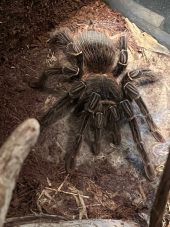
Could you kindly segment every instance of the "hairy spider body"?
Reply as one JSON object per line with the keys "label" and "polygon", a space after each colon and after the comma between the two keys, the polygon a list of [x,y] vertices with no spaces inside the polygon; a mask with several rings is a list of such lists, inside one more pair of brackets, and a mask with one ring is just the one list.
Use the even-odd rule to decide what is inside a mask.
{"label": "hairy spider body", "polygon": [[69,172],[74,168],[76,156],[80,148],[84,133],[87,125],[92,123],[94,130],[94,137],[95,141],[92,147],[92,152],[97,155],[100,151],[102,133],[108,128],[112,131],[113,144],[119,145],[121,141],[120,124],[123,117],[126,117],[130,127],[135,142],[143,160],[146,176],[151,180],[154,178],[155,174],[152,164],[141,137],[139,126],[133,109],[132,102],[133,100],[137,104],[146,121],[151,132],[158,142],[164,142],[164,139],[160,133],[150,114],[135,85],[139,83],[143,84],[145,81],[152,82],[154,81],[154,77],[151,71],[147,69],[143,70],[135,70],[125,73],[123,79],[119,81],[117,79],[120,74],[125,71],[127,65],[128,57],[127,44],[125,36],[120,37],[119,53],[118,62],[114,68],[115,58],[115,51],[111,39],[105,34],[94,31],[89,31],[81,33],[78,37],[74,38],[67,31],[60,31],[49,41],[50,45],[60,48],[64,52],[71,64],[71,66],[67,66],[51,68],[45,71],[38,81],[33,86],[39,88],[44,88],[47,80],[50,75],[57,75],[62,74],[68,81],[72,81],[76,80],[69,92],[68,92],[48,111],[43,116],[40,120],[41,126],[43,128],[55,122],[60,116],[61,111],[65,108],[74,108],[74,113],[81,115],[81,123],[78,134],[75,137],[74,149],[68,150],[65,157],[65,163],[66,171]]}

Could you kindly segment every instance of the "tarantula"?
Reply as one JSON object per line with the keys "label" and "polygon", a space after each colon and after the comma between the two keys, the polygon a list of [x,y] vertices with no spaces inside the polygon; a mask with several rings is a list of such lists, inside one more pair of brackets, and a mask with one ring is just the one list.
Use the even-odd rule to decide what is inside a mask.
{"label": "tarantula", "polygon": [[[69,107],[73,108],[75,113],[81,115],[81,125],[78,133],[75,137],[74,149],[67,151],[65,157],[65,168],[68,173],[74,168],[76,156],[80,148],[87,124],[94,124],[94,135],[95,141],[92,151],[96,156],[100,151],[102,132],[109,127],[112,129],[113,139],[113,143],[118,146],[121,142],[121,136],[120,127],[123,118],[126,118],[130,126],[134,141],[143,160],[146,175],[150,181],[155,177],[155,171],[141,137],[140,129],[133,109],[132,102],[135,102],[138,106],[148,125],[149,129],[157,141],[164,142],[164,140],[152,118],[136,86],[137,83],[143,83],[145,79],[152,82],[153,76],[152,72],[148,69],[142,69],[126,72],[128,60],[127,41],[124,35],[120,37],[119,52],[119,56],[115,67],[115,50],[112,41],[108,35],[97,31],[87,31],[83,32],[76,37],[72,36],[68,31],[58,31],[55,35],[49,42],[51,45],[55,46],[63,51],[67,58],[71,62],[71,66],[56,67],[47,69],[33,86],[37,88],[41,88],[45,87],[48,77],[52,75],[62,75],[65,79],[74,83],[71,89],[50,109],[43,116],[40,120],[41,127],[43,128],[55,122],[61,113],[62,107]],[[124,75],[120,81],[120,77],[124,71]]]}

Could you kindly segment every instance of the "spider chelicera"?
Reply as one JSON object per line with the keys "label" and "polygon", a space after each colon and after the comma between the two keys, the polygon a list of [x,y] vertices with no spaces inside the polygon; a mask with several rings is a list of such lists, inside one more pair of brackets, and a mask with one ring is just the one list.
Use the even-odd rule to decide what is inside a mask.
{"label": "spider chelicera", "polygon": [[[68,173],[74,168],[76,156],[81,146],[83,135],[88,124],[92,124],[94,129],[94,142],[92,151],[95,155],[99,154],[101,145],[101,138],[105,129],[109,128],[112,132],[113,143],[118,146],[121,142],[121,134],[120,129],[121,123],[124,118],[128,121],[133,137],[134,141],[141,156],[144,164],[145,173],[149,180],[153,180],[155,173],[154,169],[141,137],[139,125],[131,102],[135,102],[138,106],[148,125],[150,131],[157,141],[164,142],[164,140],[152,118],[136,86],[137,82],[142,84],[145,80],[152,82],[154,76],[150,69],[140,69],[127,72],[125,71],[128,61],[127,43],[125,35],[120,37],[119,52],[119,56],[115,67],[115,50],[112,41],[109,36],[103,33],[95,31],[85,31],[75,37],[69,32],[65,30],[59,31],[49,40],[49,44],[62,50],[70,64],[70,66],[55,67],[47,69],[37,81],[31,85],[35,88],[41,88],[45,87],[48,77],[52,75],[61,75],[67,80],[73,83],[72,88],[62,97],[44,114],[40,120],[41,127],[44,128],[56,121],[65,107],[73,108],[75,113],[81,115],[81,123],[77,135],[75,135],[75,140],[73,149],[67,151],[65,157],[65,168]],[[122,73],[125,73],[121,80],[117,80]]]}

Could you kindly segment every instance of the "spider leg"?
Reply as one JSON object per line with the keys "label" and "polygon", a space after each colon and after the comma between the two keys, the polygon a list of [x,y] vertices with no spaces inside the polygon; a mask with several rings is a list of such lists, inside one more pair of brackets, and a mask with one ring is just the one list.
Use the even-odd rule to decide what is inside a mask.
{"label": "spider leg", "polygon": [[72,102],[80,97],[80,96],[84,90],[86,86],[86,84],[82,81],[79,82],[75,84],[77,85],[74,85],[66,95],[65,95],[49,110],[48,111],[40,120],[41,129],[43,129],[49,125],[55,122],[60,117],[61,117],[60,111],[64,108],[68,108],[68,107],[72,106]]}
{"label": "spider leg", "polygon": [[81,72],[83,59],[82,52],[77,50],[73,40],[70,33],[71,33],[69,29],[64,29],[63,31],[59,31],[49,40],[49,44],[53,46],[51,47],[59,47],[57,48],[62,49],[67,56],[70,61],[71,62],[72,62],[72,58],[76,60],[77,64],[77,65],[80,69],[80,70],[79,74]]}
{"label": "spider leg", "polygon": [[46,83],[49,77],[54,76],[58,76],[62,75],[63,78],[62,79],[66,81],[68,81],[74,78],[78,77],[79,73],[79,69],[78,66],[72,66],[68,67],[58,67],[50,68],[44,71],[39,79],[35,81],[30,83],[30,87],[38,89],[46,89]]}
{"label": "spider leg", "polygon": [[128,60],[127,42],[126,38],[125,36],[121,36],[120,39],[119,50],[120,48],[120,53],[118,62],[114,70],[113,71],[114,76],[118,76],[126,69]]}
{"label": "spider leg", "polygon": [[101,142],[102,132],[104,125],[104,115],[102,111],[102,105],[100,104],[98,109],[94,116],[94,144],[92,144],[92,150],[93,154],[98,155],[100,153],[101,147]]}
{"label": "spider leg", "polygon": [[79,69],[79,76],[82,72],[83,62],[83,56],[82,51],[77,50],[73,40],[71,36],[70,31],[69,29],[65,29],[62,31],[60,31],[55,34],[49,41],[49,45],[50,44],[54,46],[54,45],[59,48],[63,50],[64,50],[64,52],[67,56],[71,63],[72,62],[72,58],[76,60],[77,65]]}
{"label": "spider leg", "polygon": [[127,82],[124,86],[124,90],[127,97],[136,102],[145,118],[149,128],[151,132],[155,138],[158,142],[165,142],[165,140],[161,134],[160,133],[158,128],[154,122],[147,108],[147,107],[144,102],[140,95],[140,94],[137,89],[135,85],[134,86],[131,82]]}
{"label": "spider leg", "polygon": [[93,92],[90,97],[85,106],[85,110],[83,114],[82,123],[81,121],[81,126],[75,140],[74,148],[70,151],[70,150],[66,153],[65,158],[65,168],[68,173],[74,168],[75,164],[75,158],[77,154],[78,153],[81,146],[82,138],[87,125],[89,121],[90,115],[93,114],[98,104],[100,99],[100,95],[96,94],[98,93]]}
{"label": "spider leg", "polygon": [[152,72],[154,71],[147,69],[137,69],[126,73],[124,77],[123,76],[122,84],[126,84],[127,82],[131,82],[136,85],[138,86],[142,86],[150,83],[153,83],[159,80],[158,75]]}
{"label": "spider leg", "polygon": [[65,49],[67,45],[73,41],[71,37],[70,30],[66,29],[62,29],[64,30],[60,30],[55,33],[52,38],[50,38],[48,42],[51,46],[53,48],[58,47],[56,48]]}
{"label": "spider leg", "polygon": [[62,75],[64,81],[68,81],[68,82],[74,79],[79,79],[82,77],[83,73],[83,55],[81,51],[77,51],[72,39],[66,31],[62,31],[64,32],[59,32],[48,42],[52,45],[56,45],[59,48],[63,49],[63,50],[67,57],[69,62],[71,63],[71,66],[67,67],[67,66],[62,67],[58,67],[50,68],[44,71],[40,78],[37,81],[30,83],[30,87],[35,88],[41,89],[45,89],[45,86],[47,81],[50,76],[57,75]]}
{"label": "spider leg", "polygon": [[153,180],[155,176],[155,172],[148,154],[146,150],[143,142],[141,136],[138,123],[131,104],[129,100],[125,100],[120,103],[129,121],[129,124],[132,132],[133,138],[137,145],[137,148],[140,153],[144,163],[144,167],[146,175],[149,180]]}
{"label": "spider leg", "polygon": [[83,73],[83,57],[82,53],[80,53],[76,56],[77,64],[78,65],[73,65],[69,67],[66,66],[62,67],[58,67],[50,68],[44,71],[40,78],[36,81],[30,83],[30,87],[38,89],[46,89],[46,83],[49,77],[54,76],[58,76],[62,75],[62,77],[61,77],[64,81],[68,81],[68,82],[73,80],[74,79],[80,79]]}
{"label": "spider leg", "polygon": [[111,125],[112,129],[113,138],[113,142],[115,145],[119,145],[121,141],[120,125],[119,119],[120,121],[120,115],[119,113],[116,104],[114,107],[113,105],[109,107],[110,116],[109,123]]}
{"label": "spider leg", "polygon": [[78,51],[75,46],[73,42],[72,42],[68,44],[66,48],[66,54],[67,54],[69,58],[74,58],[76,61],[76,63],[79,69],[79,74],[77,75],[82,76],[83,72],[83,55],[82,51]]}

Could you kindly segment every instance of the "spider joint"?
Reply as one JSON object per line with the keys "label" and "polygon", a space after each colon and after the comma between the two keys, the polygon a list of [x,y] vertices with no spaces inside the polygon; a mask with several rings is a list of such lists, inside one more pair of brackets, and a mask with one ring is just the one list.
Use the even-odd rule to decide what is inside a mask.
{"label": "spider joint", "polygon": [[130,117],[129,116],[128,121],[132,121],[135,117],[136,119],[136,115],[134,115]]}
{"label": "spider joint", "polygon": [[71,67],[73,68],[69,67],[62,67],[62,73],[65,75],[69,75],[67,74],[74,76],[78,75],[80,70],[78,67]]}
{"label": "spider joint", "polygon": [[117,110],[116,105],[115,106],[111,106],[109,107],[111,114],[115,121],[118,121],[120,118],[120,116]]}
{"label": "spider joint", "polygon": [[81,81],[80,80],[79,85],[78,83],[75,87],[71,88],[71,90],[69,92],[69,96],[74,99],[78,98],[82,92],[85,88],[86,86],[85,82]]}
{"label": "spider joint", "polygon": [[91,113],[94,112],[94,111],[96,108],[99,102],[101,97],[98,93],[94,92],[93,91],[89,100],[86,105],[86,110]]}
{"label": "spider joint", "polygon": [[133,79],[130,75],[130,72],[128,72],[127,75],[128,79],[132,81],[133,81]]}
{"label": "spider joint", "polygon": [[77,52],[73,43],[74,42],[71,42],[67,44],[66,49],[68,54],[75,56],[81,55],[82,53],[82,51]]}
{"label": "spider joint", "polygon": [[127,86],[129,84],[131,84],[131,82],[127,82],[123,87],[125,90]]}
{"label": "spider joint", "polygon": [[128,63],[123,63],[120,61],[117,63],[120,65],[126,66],[127,64]]}
{"label": "spider joint", "polygon": [[127,82],[124,86],[124,89],[128,96],[132,99],[136,100],[140,98],[140,94],[137,89],[131,82]]}

